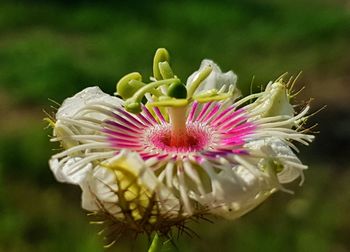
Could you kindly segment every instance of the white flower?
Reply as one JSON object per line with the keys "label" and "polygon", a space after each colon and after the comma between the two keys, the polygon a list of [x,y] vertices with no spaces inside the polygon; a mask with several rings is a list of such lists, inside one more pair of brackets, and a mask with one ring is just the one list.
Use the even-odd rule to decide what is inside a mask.
{"label": "white flower", "polygon": [[[86,173],[99,164],[105,163],[119,153],[128,150],[140,156],[144,161],[144,169],[154,171],[158,174],[159,183],[164,183],[182,201],[182,215],[192,215],[205,209],[213,213],[225,216],[237,217],[257,205],[272,192],[278,189],[283,189],[280,183],[291,182],[302,174],[302,170],[306,168],[296,157],[288,145],[291,139],[306,144],[312,140],[313,136],[299,133],[290,127],[291,123],[297,121],[307,113],[308,107],[301,113],[295,116],[288,115],[258,116],[273,104],[275,100],[279,100],[278,95],[269,95],[271,88],[261,93],[255,102],[237,109],[244,100],[239,100],[228,107],[218,102],[208,103],[202,106],[195,102],[188,108],[186,123],[189,144],[184,147],[173,145],[169,142],[171,127],[157,107],[153,108],[152,114],[145,106],[143,112],[136,116],[127,112],[117,105],[101,103],[100,101],[86,103],[75,115],[74,119],[69,120],[71,127],[80,126],[80,132],[92,129],[92,135],[73,135],[69,138],[80,139],[81,143],[53,156],[54,163],[58,160],[63,164],[58,168],[51,162],[52,168],[59,180],[74,183],[80,182]],[[95,178],[104,168],[100,167],[92,172]],[[200,207],[196,206],[196,202],[200,202]],[[84,115],[83,120],[79,115]]]}
{"label": "white flower", "polygon": [[[238,92],[235,86],[237,77],[232,71],[223,74],[219,67],[211,61],[203,60],[200,69],[187,78],[188,85],[184,86],[172,73],[168,64],[159,64],[164,67],[158,77],[171,76],[166,80],[156,80],[150,84],[141,83],[141,74],[133,73],[123,78],[119,88],[123,93],[123,87],[133,88],[132,92],[126,92],[128,97],[126,101],[105,94],[96,87],[86,89],[72,98],[67,99],[57,113],[53,141],[60,141],[65,150],[53,155],[49,163],[58,181],[80,185],[83,191],[82,204],[84,209],[105,214],[115,222],[136,232],[151,232],[155,231],[168,232],[171,226],[181,225],[188,218],[211,214],[230,219],[238,218],[262,203],[267,197],[276,191],[280,190],[289,192],[283,184],[289,183],[300,177],[303,182],[303,172],[306,168],[294,153],[298,151],[295,143],[308,145],[315,137],[300,130],[307,117],[309,106],[296,113],[291,103],[288,86],[281,80],[269,83],[264,91],[236,100]],[[144,98],[148,99],[146,105],[141,102]]]}

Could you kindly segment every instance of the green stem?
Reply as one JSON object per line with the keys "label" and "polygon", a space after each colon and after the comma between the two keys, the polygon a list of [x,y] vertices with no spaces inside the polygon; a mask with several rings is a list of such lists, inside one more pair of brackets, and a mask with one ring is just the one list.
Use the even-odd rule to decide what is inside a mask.
{"label": "green stem", "polygon": [[156,233],[151,244],[150,249],[149,247],[148,252],[160,252],[162,249],[164,242],[162,238]]}

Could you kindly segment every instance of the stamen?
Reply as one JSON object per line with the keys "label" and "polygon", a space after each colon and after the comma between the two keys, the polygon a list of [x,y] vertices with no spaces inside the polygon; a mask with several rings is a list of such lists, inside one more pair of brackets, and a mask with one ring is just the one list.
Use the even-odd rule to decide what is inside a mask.
{"label": "stamen", "polygon": [[133,95],[133,96],[125,101],[125,109],[132,113],[137,113],[141,112],[141,101],[144,96],[147,92],[150,92],[156,88],[165,85],[167,86],[174,83],[179,82],[179,79],[175,78],[171,78],[173,79],[162,80],[151,83],[144,86],[137,90]]}
{"label": "stamen", "polygon": [[206,67],[201,71],[196,79],[191,83],[190,84],[187,91],[188,95],[187,97],[191,99],[191,98],[197,89],[204,80],[209,76],[212,71],[212,67],[208,67],[210,66]]}
{"label": "stamen", "polygon": [[159,62],[158,65],[160,73],[163,79],[169,79],[174,77],[173,71],[172,70],[168,62],[169,61],[165,61],[163,62]]}
{"label": "stamen", "polygon": [[154,57],[153,64],[153,75],[156,80],[161,80],[162,78],[161,72],[159,68],[159,63],[164,62],[170,61],[169,60],[169,55],[168,51],[164,48],[158,48],[156,52]]}

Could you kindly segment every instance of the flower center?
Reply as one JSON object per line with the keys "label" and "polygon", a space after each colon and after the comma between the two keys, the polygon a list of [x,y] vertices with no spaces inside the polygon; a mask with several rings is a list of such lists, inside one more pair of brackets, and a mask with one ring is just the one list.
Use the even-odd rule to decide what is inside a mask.
{"label": "flower center", "polygon": [[[172,126],[169,124],[161,125],[151,128],[146,132],[145,137],[145,142],[153,149],[160,150],[166,152],[190,152],[199,151],[205,149],[212,142],[212,138],[213,134],[209,128],[198,123],[186,123],[186,131],[184,131],[186,135],[176,135],[172,134]],[[174,137],[177,138],[175,142]]]}

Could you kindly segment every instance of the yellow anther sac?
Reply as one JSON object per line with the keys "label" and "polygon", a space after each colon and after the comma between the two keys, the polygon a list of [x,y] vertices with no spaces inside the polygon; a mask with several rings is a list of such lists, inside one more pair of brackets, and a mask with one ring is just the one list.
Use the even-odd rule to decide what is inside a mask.
{"label": "yellow anther sac", "polygon": [[142,78],[141,74],[137,72],[133,72],[133,73],[128,74],[121,78],[117,84],[116,88],[117,90],[117,94],[121,96],[123,99],[127,99],[131,97],[141,88],[146,84],[142,83]]}
{"label": "yellow anther sac", "polygon": [[156,52],[154,57],[153,64],[153,75],[156,80],[160,80],[163,79],[161,72],[159,68],[159,63],[164,62],[168,62],[170,58],[169,55],[168,51],[164,48],[159,48]]}
{"label": "yellow anther sac", "polygon": [[165,62],[160,62],[158,65],[160,73],[163,79],[167,79],[175,77],[174,76],[174,74],[168,62],[169,61],[163,61]]}
{"label": "yellow anther sac", "polygon": [[128,112],[136,114],[140,113],[142,111],[141,106],[141,101],[127,100],[124,105],[125,105],[125,108]]}

